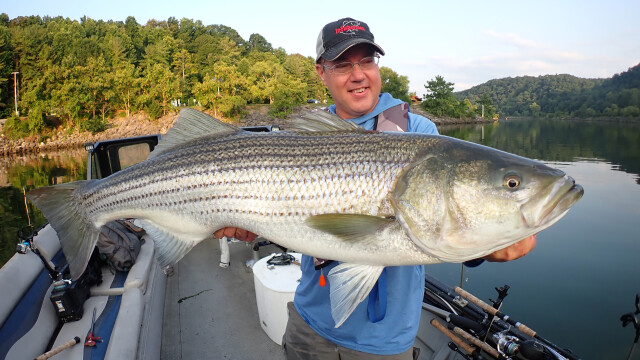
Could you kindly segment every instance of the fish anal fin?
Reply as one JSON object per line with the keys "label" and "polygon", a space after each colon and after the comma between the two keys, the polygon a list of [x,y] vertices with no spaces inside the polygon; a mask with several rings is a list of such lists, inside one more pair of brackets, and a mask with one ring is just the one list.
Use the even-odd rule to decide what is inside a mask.
{"label": "fish anal fin", "polygon": [[171,232],[164,229],[152,221],[137,219],[134,223],[138,226],[142,227],[153,240],[156,251],[158,263],[162,269],[168,265],[174,265],[192,249],[196,245],[202,240],[188,239],[177,236]]}
{"label": "fish anal fin", "polygon": [[376,282],[385,266],[342,263],[332,269],[328,274],[330,289],[331,311],[336,328],[341,326],[347,319],[361,302],[366,299]]}

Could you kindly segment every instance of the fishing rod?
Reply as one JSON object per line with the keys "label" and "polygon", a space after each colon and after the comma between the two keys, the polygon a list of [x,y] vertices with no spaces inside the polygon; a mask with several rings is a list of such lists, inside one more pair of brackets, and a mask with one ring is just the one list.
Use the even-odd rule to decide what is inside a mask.
{"label": "fishing rod", "polygon": [[[530,360],[538,360],[567,359],[556,351],[543,345],[534,340],[522,340],[518,337],[524,337],[524,333],[517,336],[508,335],[507,332],[513,331],[507,325],[502,330],[494,332],[491,337],[496,347],[492,346],[487,342],[480,339],[482,332],[477,330],[483,328],[479,323],[475,323],[471,320],[439,308],[435,306],[423,303],[423,308],[443,318],[448,322],[446,327],[435,318],[430,321],[431,325],[438,329],[458,346],[464,349],[468,354],[465,358],[477,360],[485,358],[480,354],[483,352],[497,359],[509,359],[515,356]],[[453,348],[450,343],[450,348],[455,351],[459,351]],[[468,343],[473,344],[476,348],[471,347]]]}
{"label": "fishing rod", "polygon": [[[450,339],[455,343],[455,345],[463,349],[468,355],[467,357],[473,359],[484,359],[484,357],[480,354],[478,350],[474,348],[464,341],[441,323],[440,321],[435,318],[430,321],[432,326],[439,330]],[[494,350],[493,349],[489,347],[490,350]],[[453,350],[456,351],[460,350]]]}
{"label": "fishing rod", "polygon": [[572,354],[552,343],[546,339],[538,335],[537,332],[528,327],[522,323],[513,319],[508,315],[501,312],[463,289],[459,287],[454,287],[454,292],[483,309],[487,313],[496,317],[517,328],[521,332],[543,343],[551,350],[564,358],[573,359],[579,359]]}
{"label": "fishing rod", "polygon": [[[458,294],[449,286],[428,275],[425,278],[425,295],[422,307],[445,319],[450,323],[450,327],[456,326],[469,332],[479,339],[483,339],[487,343],[493,344],[503,358],[509,358],[515,355],[519,358],[532,359],[579,359],[576,356],[542,338],[538,337],[539,341],[510,324],[496,316],[491,316],[482,308]],[[491,300],[498,307],[506,295],[507,286],[499,288],[495,288],[499,295],[497,301]],[[495,307],[490,312],[496,312]]]}
{"label": "fishing rod", "polygon": [[512,325],[522,332],[532,337],[536,338],[536,332],[531,329],[525,325],[512,319],[507,315],[476,297],[474,295],[459,287],[455,287],[453,291],[478,306],[491,315],[495,316]]}
{"label": "fishing rod", "polygon": [[72,339],[47,352],[35,358],[35,360],[44,360],[48,359],[65,350],[72,347],[76,344],[80,342],[80,338],[77,336]]}

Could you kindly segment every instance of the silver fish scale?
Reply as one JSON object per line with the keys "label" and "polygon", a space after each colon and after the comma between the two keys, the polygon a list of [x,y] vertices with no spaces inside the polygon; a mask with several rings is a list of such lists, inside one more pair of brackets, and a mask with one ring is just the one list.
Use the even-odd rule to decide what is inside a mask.
{"label": "silver fish scale", "polygon": [[[108,212],[126,213],[130,210],[164,210],[168,212],[186,214],[200,223],[219,223],[229,225],[250,225],[247,219],[278,217],[303,217],[326,213],[356,213],[374,215],[391,215],[385,199],[401,169],[415,158],[416,153],[432,145],[433,137],[378,133],[349,132],[324,134],[318,133],[280,133],[260,134],[241,132],[232,136],[207,138],[122,171],[97,183],[91,189],[83,189],[83,198],[90,215]],[[238,223],[239,215],[245,218]]]}

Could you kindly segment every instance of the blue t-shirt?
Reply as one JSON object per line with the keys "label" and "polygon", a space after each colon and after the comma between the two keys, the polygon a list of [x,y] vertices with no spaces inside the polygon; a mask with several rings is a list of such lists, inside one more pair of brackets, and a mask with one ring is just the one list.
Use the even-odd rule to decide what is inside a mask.
{"label": "blue t-shirt", "polygon": [[[332,317],[329,293],[329,284],[323,287],[319,285],[321,271],[315,269],[312,257],[302,255],[302,277],[294,298],[294,304],[297,310],[310,327],[323,337],[338,345],[359,351],[382,355],[398,354],[406,351],[413,345],[419,326],[424,288],[424,265],[386,267],[386,295],[387,303],[386,312],[382,320],[375,322],[368,318],[368,298],[361,302],[341,327],[336,328]],[[379,102],[372,112],[359,118],[349,120],[369,130],[373,130],[375,116],[391,107],[401,104],[402,100],[394,99],[389,93],[382,93],[379,98]],[[408,123],[408,131],[429,134],[438,134],[435,124],[424,117],[409,112]],[[328,272],[339,263],[333,262],[321,270],[326,280]],[[335,114],[335,105],[331,105],[328,110]]]}

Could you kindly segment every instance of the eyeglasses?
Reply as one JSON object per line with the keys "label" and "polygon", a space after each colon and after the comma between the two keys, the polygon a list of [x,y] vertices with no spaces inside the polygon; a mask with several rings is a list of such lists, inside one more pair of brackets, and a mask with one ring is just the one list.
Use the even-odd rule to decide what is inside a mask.
{"label": "eyeglasses", "polygon": [[364,71],[371,70],[377,68],[379,60],[379,54],[374,56],[366,57],[355,63],[351,62],[343,62],[330,66],[322,64],[323,67],[332,72],[340,74],[348,74],[352,72],[355,66],[355,65],[359,65],[360,69]]}

